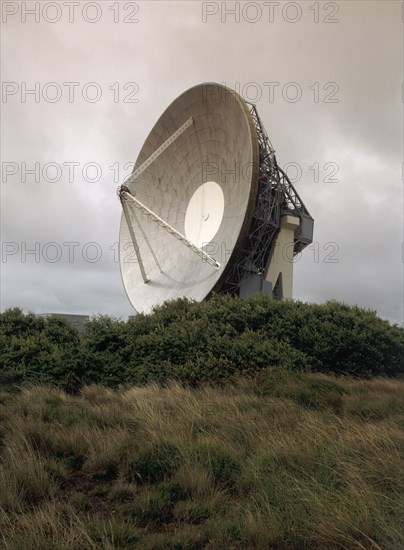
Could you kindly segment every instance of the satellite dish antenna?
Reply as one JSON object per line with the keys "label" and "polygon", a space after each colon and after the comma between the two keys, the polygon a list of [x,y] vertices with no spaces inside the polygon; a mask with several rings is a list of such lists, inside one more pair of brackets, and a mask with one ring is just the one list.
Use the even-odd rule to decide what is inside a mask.
{"label": "satellite dish antenna", "polygon": [[233,294],[245,297],[260,292],[271,293],[280,298],[291,297],[293,257],[312,241],[313,220],[284,172],[278,167],[273,149],[255,107],[229,88],[215,83],[203,83],[184,92],[163,113],[149,134],[139,154],[132,174],[118,190],[122,211],[120,228],[119,259],[123,283],[129,299],[137,311],[148,312],[155,306],[169,299],[184,297],[200,301],[209,296],[213,291]]}

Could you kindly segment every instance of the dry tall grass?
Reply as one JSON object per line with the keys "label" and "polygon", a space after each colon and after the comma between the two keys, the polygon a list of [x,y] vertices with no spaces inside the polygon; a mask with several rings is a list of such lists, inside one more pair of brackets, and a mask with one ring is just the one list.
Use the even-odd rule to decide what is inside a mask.
{"label": "dry tall grass", "polygon": [[77,397],[51,388],[33,387],[16,394],[0,394],[0,544],[6,549],[116,549],[120,548],[167,549],[337,549],[343,548],[397,550],[404,548],[403,520],[403,405],[404,381],[379,379],[368,381],[339,380],[329,377],[299,376],[270,372],[255,381],[242,380],[236,385],[222,389],[204,388],[192,390],[173,384],[165,388],[153,386],[116,391],[94,386],[85,387]]}

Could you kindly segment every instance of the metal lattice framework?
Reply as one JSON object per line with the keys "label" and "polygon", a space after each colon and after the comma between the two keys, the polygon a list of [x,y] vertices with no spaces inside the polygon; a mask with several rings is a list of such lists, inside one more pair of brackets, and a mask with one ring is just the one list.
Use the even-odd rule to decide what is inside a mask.
{"label": "metal lattice framework", "polygon": [[230,273],[219,293],[239,294],[241,284],[253,274],[264,278],[271,254],[271,245],[280,227],[281,216],[288,214],[299,217],[300,225],[295,234],[294,255],[298,254],[306,246],[312,242],[313,220],[285,172],[278,166],[274,150],[259,116],[255,105],[250,103],[250,112],[256,128],[258,138],[260,163],[259,174],[259,188],[252,223],[244,247],[240,250]]}

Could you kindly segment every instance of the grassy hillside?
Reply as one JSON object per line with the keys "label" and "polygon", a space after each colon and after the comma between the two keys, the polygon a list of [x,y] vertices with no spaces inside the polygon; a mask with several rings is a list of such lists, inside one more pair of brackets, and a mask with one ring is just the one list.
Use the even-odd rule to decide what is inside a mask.
{"label": "grassy hillside", "polygon": [[0,546],[8,550],[169,549],[274,549],[279,550],[404,549],[403,517],[404,441],[403,394],[404,330],[378,318],[375,312],[334,302],[320,305],[277,301],[261,296],[246,301],[216,295],[202,304],[179,300],[162,305],[150,315],[139,315],[129,323],[108,317],[92,318],[82,336],[59,318],[43,318],[11,308],[0,315],[0,464]]}
{"label": "grassy hillside", "polygon": [[24,388],[21,392],[0,394],[0,545],[8,550],[87,549],[295,549],[369,549],[398,550],[404,548],[403,517],[403,453],[404,447],[402,403],[404,381],[399,379],[356,380],[293,372],[279,369],[262,369],[254,378],[242,378],[221,388],[203,386],[191,390],[174,383],[164,387],[153,385],[117,390],[87,385],[76,395],[65,394],[62,390],[43,387]]}

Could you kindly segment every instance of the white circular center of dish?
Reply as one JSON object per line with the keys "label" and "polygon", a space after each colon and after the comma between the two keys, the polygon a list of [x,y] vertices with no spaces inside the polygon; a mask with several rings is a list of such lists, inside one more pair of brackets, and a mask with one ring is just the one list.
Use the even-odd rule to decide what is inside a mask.
{"label": "white circular center of dish", "polygon": [[209,181],[202,184],[194,193],[189,202],[185,217],[185,234],[187,238],[199,247],[212,241],[220,226],[223,218],[224,210],[224,195],[220,185],[213,181]]}

